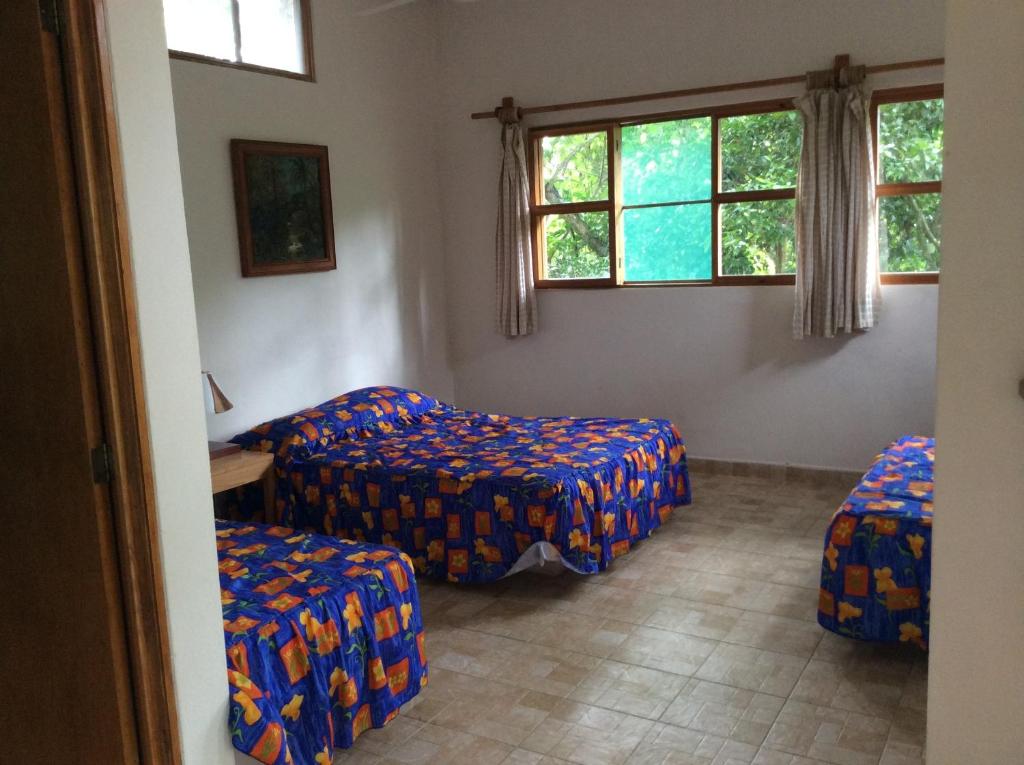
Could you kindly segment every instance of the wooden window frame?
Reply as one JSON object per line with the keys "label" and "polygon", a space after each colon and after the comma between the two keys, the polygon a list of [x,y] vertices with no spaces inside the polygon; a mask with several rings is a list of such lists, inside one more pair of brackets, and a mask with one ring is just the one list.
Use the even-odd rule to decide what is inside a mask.
{"label": "wooden window frame", "polygon": [[[530,128],[527,141],[533,257],[536,289],[547,289],[784,285],[795,286],[795,274],[757,275],[721,275],[721,204],[797,198],[795,188],[724,192],[721,188],[721,162],[720,119],[725,118],[794,110],[793,99],[768,100],[599,120],[580,121]],[[704,117],[711,118],[712,140],[711,250],[712,254],[711,278],[706,280],[626,281],[622,245],[621,131],[625,126]],[[542,203],[543,159],[540,143],[544,137],[603,131],[608,135],[609,159],[609,200],[551,205]],[[596,279],[547,279],[543,250],[543,218],[552,213],[607,211],[609,215],[609,277]],[[875,91],[872,96],[871,113],[876,174],[878,170],[878,105],[943,97],[943,84],[932,84]],[[941,181],[907,184],[876,184],[876,196],[942,192]],[[937,284],[939,273],[881,273],[882,284]],[[709,200],[692,200],[703,204]]]}
{"label": "wooden window frame", "polygon": [[[936,193],[941,194],[943,181],[910,182],[900,183],[881,183],[880,151],[878,138],[879,132],[879,105],[944,98],[944,86],[940,83],[924,85],[895,88],[876,91],[872,94],[871,113],[872,131],[874,150],[874,169],[876,176],[876,206],[883,197]],[[883,272],[881,276],[883,284],[938,284],[940,272]]]}
{"label": "wooden window frame", "polygon": [[312,24],[310,0],[297,0],[302,17],[301,21],[303,52],[305,72],[298,72],[246,63],[241,61],[241,38],[239,0],[231,0],[234,31],[235,48],[237,61],[201,54],[169,49],[169,58],[180,60],[208,64],[309,82],[315,82],[315,71],[312,34]]}
{"label": "wooden window frame", "polygon": [[[621,197],[620,189],[621,129],[616,123],[604,122],[579,127],[570,125],[534,129],[529,132],[529,167],[531,198],[531,240],[534,262],[535,287],[543,289],[570,286],[574,288],[611,287],[621,285],[621,240],[617,197]],[[551,204],[543,203],[543,154],[540,144],[545,137],[602,132],[606,134],[608,171],[608,197],[604,200]],[[566,279],[549,279],[546,274],[547,266],[543,251],[544,245],[543,226],[544,218],[551,215],[578,213],[583,212],[605,212],[609,217],[609,276],[600,278]]]}

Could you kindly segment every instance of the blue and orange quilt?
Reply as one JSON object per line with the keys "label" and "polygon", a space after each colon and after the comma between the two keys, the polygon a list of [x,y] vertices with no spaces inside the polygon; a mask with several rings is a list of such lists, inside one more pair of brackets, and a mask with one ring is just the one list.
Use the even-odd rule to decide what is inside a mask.
{"label": "blue and orange quilt", "polygon": [[427,682],[423,627],[411,561],[398,550],[309,534],[281,527],[216,521],[230,700],[229,723],[234,747],[267,765],[329,765],[335,747],[348,748],[365,729],[384,726]]}
{"label": "blue and orange quilt", "polygon": [[930,568],[933,489],[934,439],[917,436],[904,436],[884,450],[835,514],[826,534],[820,589],[818,620],[823,627],[842,635],[862,640],[912,643],[926,649],[929,635]]}
{"label": "blue and orange quilt", "polygon": [[489,582],[512,572],[518,559],[537,544],[560,557],[566,565],[581,573],[597,573],[660,525],[675,506],[691,502],[684,443],[671,422],[657,419],[593,419],[504,416],[461,410],[417,392],[394,387],[372,387],[346,394],[291,416],[266,423],[232,439],[246,448],[275,452],[278,475],[277,522],[287,526],[355,540],[392,545],[407,553],[420,573],[459,582]]}

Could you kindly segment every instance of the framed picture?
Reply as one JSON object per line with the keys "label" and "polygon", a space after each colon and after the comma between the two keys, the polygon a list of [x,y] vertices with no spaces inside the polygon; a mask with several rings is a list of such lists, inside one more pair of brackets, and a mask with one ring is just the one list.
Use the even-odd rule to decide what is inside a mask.
{"label": "framed picture", "polygon": [[334,270],[336,266],[328,156],[327,146],[242,140],[233,139],[231,149],[242,274],[246,277]]}

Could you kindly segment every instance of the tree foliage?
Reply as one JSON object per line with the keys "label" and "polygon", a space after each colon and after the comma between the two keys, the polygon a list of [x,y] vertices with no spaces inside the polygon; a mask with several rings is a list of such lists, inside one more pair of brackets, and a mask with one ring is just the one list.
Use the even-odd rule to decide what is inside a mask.
{"label": "tree foliage", "polygon": [[[943,99],[932,99],[880,105],[879,110],[879,176],[882,183],[895,183],[937,181],[942,179],[943,118]],[[879,246],[882,271],[893,272],[939,271],[941,232],[941,194],[914,194],[901,196],[881,197],[879,201]]]}

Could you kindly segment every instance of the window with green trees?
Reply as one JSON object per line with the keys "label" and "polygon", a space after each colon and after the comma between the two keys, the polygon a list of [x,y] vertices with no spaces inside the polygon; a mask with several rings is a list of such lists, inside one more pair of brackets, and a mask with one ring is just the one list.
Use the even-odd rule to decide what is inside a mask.
{"label": "window with green trees", "polygon": [[925,91],[918,89],[886,91],[876,94],[874,106],[877,149],[877,183],[880,267],[882,272],[896,275],[934,273],[940,271],[942,154],[943,146],[943,103],[941,85]]}
{"label": "window with green trees", "polygon": [[[538,285],[607,286],[626,284],[705,283],[717,284],[792,283],[796,269],[795,214],[797,178],[802,136],[802,118],[788,103],[775,101],[644,121],[626,121],[531,131],[534,239]],[[942,108],[941,85],[928,88],[881,92],[873,107],[876,133],[881,267],[887,281],[921,280],[921,273],[937,272],[941,227]]]}

